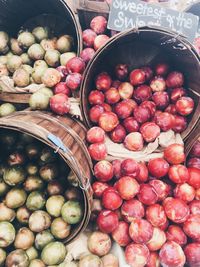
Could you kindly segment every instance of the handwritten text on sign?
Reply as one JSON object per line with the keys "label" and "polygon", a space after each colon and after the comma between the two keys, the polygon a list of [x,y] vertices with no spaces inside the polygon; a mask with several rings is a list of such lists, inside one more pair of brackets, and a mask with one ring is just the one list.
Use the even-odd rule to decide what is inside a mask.
{"label": "handwritten text on sign", "polygon": [[198,17],[189,13],[178,12],[170,9],[166,9],[162,7],[156,5],[150,4],[137,0],[113,0],[112,3],[109,18],[108,27],[113,30],[120,31],[126,30],[131,28],[135,28],[146,26],[161,26],[170,29],[188,37],[189,40],[193,41],[198,27],[198,23],[199,19]]}

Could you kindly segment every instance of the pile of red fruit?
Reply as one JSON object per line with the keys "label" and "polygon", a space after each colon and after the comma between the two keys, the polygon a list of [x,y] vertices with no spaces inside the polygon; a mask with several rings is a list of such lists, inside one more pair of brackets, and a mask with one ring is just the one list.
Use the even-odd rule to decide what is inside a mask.
{"label": "pile of red fruit", "polygon": [[[96,180],[93,184],[94,198],[94,207],[92,219],[97,221],[97,225],[102,232],[111,234],[114,241],[125,248],[125,255],[127,263],[134,267],[155,267],[160,265],[170,267],[183,267],[187,262],[189,266],[194,267],[200,266],[200,169],[196,168],[197,156],[200,160],[200,142],[197,143],[191,153],[192,158],[188,161],[189,168],[183,165],[185,161],[184,147],[179,144],[172,144],[164,150],[164,158],[158,158],[150,160],[147,165],[143,162],[137,163],[134,159],[119,160],[115,160],[111,163],[105,160],[97,162],[94,168],[94,172]],[[88,131],[87,140],[94,145],[98,144],[99,140],[103,141],[104,133],[99,127],[95,127]]]}
{"label": "pile of red fruit", "polygon": [[187,116],[193,112],[194,108],[194,102],[192,98],[188,96],[187,91],[184,87],[185,83],[184,75],[179,71],[170,70],[170,66],[166,63],[158,63],[154,69],[147,66],[139,69],[135,69],[130,72],[127,64],[120,64],[116,66],[113,74],[111,75],[106,72],[102,72],[96,77],[94,89],[89,94],[88,98],[90,105],[89,117],[92,123],[97,125],[110,135],[111,140],[116,143],[123,143],[126,148],[132,151],[139,151],[143,149],[145,143],[153,142],[159,136],[161,132],[172,130],[177,133],[183,132],[187,127]]}
{"label": "pile of red fruit", "polygon": [[81,53],[81,58],[87,63],[92,59],[95,53],[95,51],[102,47],[110,38],[109,36],[104,33],[107,31],[107,20],[105,17],[101,16],[97,16],[93,18],[90,23],[90,29],[87,29],[83,31],[82,35],[83,43],[85,48]]}
{"label": "pile of red fruit", "polygon": [[77,57],[73,57],[67,62],[66,66],[60,66],[56,69],[59,71],[61,77],[61,81],[54,87],[54,96],[51,97],[50,102],[50,106],[51,110],[57,114],[62,115],[66,114],[69,112],[70,108],[70,102],[68,97],[72,96],[72,92],[74,92],[78,89],[79,89],[82,79],[82,75],[85,69],[85,63],[81,58]]}

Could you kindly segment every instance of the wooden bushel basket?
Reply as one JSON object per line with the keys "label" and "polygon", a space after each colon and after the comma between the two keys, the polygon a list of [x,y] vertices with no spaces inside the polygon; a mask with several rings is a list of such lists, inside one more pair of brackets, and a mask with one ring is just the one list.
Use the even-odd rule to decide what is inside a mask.
{"label": "wooden bushel basket", "polygon": [[75,227],[70,235],[63,242],[68,243],[75,239],[86,227],[89,221],[92,203],[92,189],[90,183],[92,176],[92,163],[85,144],[86,130],[83,125],[79,122],[66,117],[55,116],[50,113],[46,113],[26,111],[17,112],[7,117],[0,119],[0,129],[8,129],[13,130],[27,134],[39,140],[55,150],[69,166],[79,180],[79,185],[82,191],[84,202],[83,218],[80,224]]}
{"label": "wooden bushel basket", "polygon": [[[19,0],[0,0],[0,30],[3,30],[9,33],[11,36],[15,36],[22,26],[23,29],[28,29],[32,30],[33,27],[38,26],[47,26],[57,34],[70,34],[74,39],[74,48],[75,52],[79,55],[82,49],[81,27],[78,20],[76,15],[66,1],[62,0],[33,0],[29,1]],[[17,103],[29,103],[30,93],[6,93],[0,93],[0,101],[6,102]]]}
{"label": "wooden bushel basket", "polygon": [[187,87],[189,88],[189,95],[195,100],[195,107],[194,111],[190,116],[188,120],[189,124],[186,130],[182,133],[182,137],[185,141],[199,120],[200,104],[200,100],[199,96],[200,92],[200,67],[199,58],[193,46],[185,39],[169,31],[159,28],[143,27],[145,28],[135,29],[120,33],[110,39],[106,45],[98,51],[95,56],[87,66],[81,89],[81,104],[82,114],[85,124],[90,128],[92,125],[89,119],[89,111],[90,105],[88,101],[88,96],[91,90],[95,89],[94,81],[94,77],[99,73],[106,70],[108,73],[112,73],[115,66],[120,63],[125,63],[129,65],[130,69],[138,68],[147,65],[153,65],[158,62],[165,60],[171,64],[176,69],[182,71],[185,75],[187,83]]}

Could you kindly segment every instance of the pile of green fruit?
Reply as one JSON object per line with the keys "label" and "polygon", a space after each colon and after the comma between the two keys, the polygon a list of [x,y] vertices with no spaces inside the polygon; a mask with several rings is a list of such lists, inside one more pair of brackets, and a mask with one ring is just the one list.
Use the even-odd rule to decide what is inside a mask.
{"label": "pile of green fruit", "polygon": [[26,87],[32,83],[39,84],[43,84],[47,87],[54,87],[60,80],[60,73],[55,68],[61,65],[65,66],[68,60],[76,56],[76,53],[72,52],[74,43],[73,38],[69,35],[64,35],[57,37],[54,36],[47,27],[38,26],[31,31],[20,31],[17,38],[10,38],[6,32],[0,31],[0,76],[9,76],[13,78],[15,86],[20,87]]}
{"label": "pile of green fruit", "polygon": [[66,256],[67,252],[63,242],[80,222],[83,216],[82,197],[82,193],[77,186],[77,179],[70,169],[58,155],[50,148],[30,136],[6,130],[0,132],[0,145],[1,149],[0,168],[0,266],[13,267],[13,266],[28,267],[39,267],[55,265],[61,266]]}

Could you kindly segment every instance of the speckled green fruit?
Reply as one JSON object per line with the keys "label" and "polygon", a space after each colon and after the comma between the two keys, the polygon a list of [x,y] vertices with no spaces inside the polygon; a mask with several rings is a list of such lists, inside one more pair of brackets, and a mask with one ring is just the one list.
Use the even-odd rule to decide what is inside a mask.
{"label": "speckled green fruit", "polygon": [[28,267],[29,265],[29,259],[25,251],[21,249],[18,249],[13,251],[7,256],[6,261],[6,267],[15,267],[13,266],[22,267]]}
{"label": "speckled green fruit", "polygon": [[67,201],[63,206],[61,212],[62,218],[69,224],[76,224],[80,222],[82,218],[83,215],[81,206],[79,202],[78,201],[74,201],[70,200],[72,201]]}
{"label": "speckled green fruit", "polygon": [[35,37],[38,42],[40,42],[44,39],[47,39],[48,37],[49,31],[47,27],[43,27],[39,26],[37,27],[35,27],[32,32],[32,33]]}
{"label": "speckled green fruit", "polygon": [[62,263],[64,261],[66,254],[66,249],[63,243],[59,242],[51,242],[47,246],[46,245],[42,251],[41,256],[41,258],[46,265],[54,265]]}
{"label": "speckled green fruit", "polygon": [[17,185],[21,183],[25,180],[26,176],[26,174],[23,168],[19,166],[12,166],[14,167],[10,167],[5,170],[3,177],[4,180],[8,185],[13,186]]}
{"label": "speckled green fruit", "polygon": [[3,221],[7,221],[11,222],[15,219],[15,215],[16,215],[14,210],[9,208],[2,202],[1,204],[0,202],[0,219],[1,223]]}
{"label": "speckled green fruit", "polygon": [[27,196],[26,192],[22,189],[14,188],[12,189],[6,194],[5,201],[6,206],[10,208],[15,209],[20,207],[23,206],[26,200]]}
{"label": "speckled green fruit", "polygon": [[45,246],[54,241],[54,237],[53,236],[49,230],[44,230],[46,231],[43,231],[37,234],[35,238],[35,246],[38,250],[42,250]]}
{"label": "speckled green fruit", "polygon": [[25,69],[21,67],[21,68],[18,69],[14,72],[13,77],[14,84],[19,87],[25,87],[29,85],[30,83],[30,75]]}
{"label": "speckled green fruit", "polygon": [[15,106],[13,104],[9,103],[5,103],[1,105],[0,108],[0,117],[4,117],[9,115],[15,112],[16,110]]}
{"label": "speckled green fruit", "polygon": [[38,256],[38,252],[35,247],[30,247],[30,248],[26,250],[26,254],[27,254],[30,261],[36,259]]}
{"label": "speckled green fruit", "polygon": [[43,59],[45,54],[45,50],[43,49],[41,45],[38,44],[34,44],[30,46],[28,50],[28,55],[31,59],[36,60],[41,60]]}
{"label": "speckled green fruit", "polygon": [[0,250],[0,267],[6,266],[4,265],[6,258],[6,251],[4,251],[1,247]]}
{"label": "speckled green fruit", "polygon": [[55,195],[57,196],[52,196],[49,198],[48,199],[46,203],[46,209],[47,211],[51,216],[58,217],[61,215],[61,211],[62,207],[64,204],[65,200],[63,196],[61,195]]}
{"label": "speckled green fruit", "polygon": [[7,66],[8,70],[12,73],[13,73],[18,69],[20,68],[22,64],[22,60],[20,56],[14,55],[9,57],[8,56]]}
{"label": "speckled green fruit", "polygon": [[20,56],[23,52],[23,50],[19,45],[18,40],[14,38],[11,38],[10,41],[10,47],[13,53],[13,54],[18,55]]}
{"label": "speckled green fruit", "polygon": [[44,206],[46,201],[45,200],[43,193],[42,193],[38,191],[33,191],[35,192],[30,193],[27,199],[26,204],[27,208],[32,211],[34,211],[42,209]]}
{"label": "speckled green fruit", "polygon": [[60,62],[62,66],[66,66],[67,63],[71,58],[76,57],[76,53],[72,52],[67,52],[62,54],[61,54],[60,58]]}
{"label": "speckled green fruit", "polygon": [[29,48],[32,45],[36,42],[35,38],[33,34],[29,32],[21,32],[19,35],[17,41],[18,39],[19,46],[25,49]]}
{"label": "speckled green fruit", "polygon": [[15,239],[15,229],[11,223],[7,222],[0,222],[0,248],[8,247],[11,243],[12,244]]}

